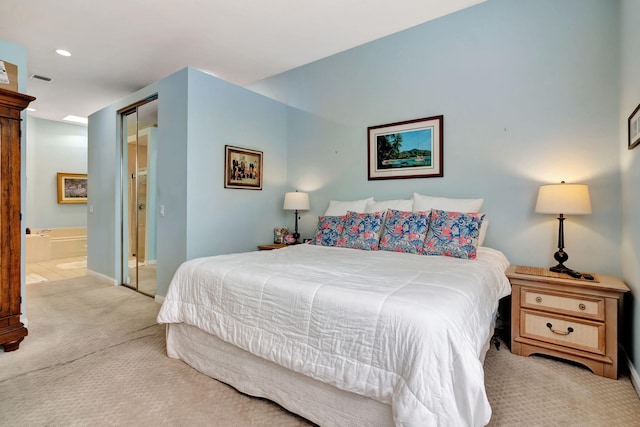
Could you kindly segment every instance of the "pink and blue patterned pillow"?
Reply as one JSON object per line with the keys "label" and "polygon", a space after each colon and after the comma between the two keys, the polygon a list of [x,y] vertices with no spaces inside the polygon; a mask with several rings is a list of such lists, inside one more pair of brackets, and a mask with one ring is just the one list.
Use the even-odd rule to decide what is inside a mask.
{"label": "pink and blue patterned pillow", "polygon": [[449,212],[440,210],[432,209],[431,213],[431,217],[424,247],[423,254],[428,255],[442,255],[467,259],[475,259],[477,251],[479,232],[485,213],[471,213]]}
{"label": "pink and blue patterned pillow", "polygon": [[379,249],[382,250],[420,254],[423,252],[424,243],[427,233],[429,222],[431,212],[408,212],[388,209],[386,215],[383,229],[380,240]]}
{"label": "pink and blue patterned pillow", "polygon": [[345,221],[348,216],[325,216],[319,217],[316,233],[314,237],[310,243],[314,245],[329,246],[335,246],[343,232]]}
{"label": "pink and blue patterned pillow", "polygon": [[378,250],[380,234],[384,217],[383,212],[365,213],[348,212],[346,218],[343,232],[336,245],[336,246],[356,249],[369,250]]}

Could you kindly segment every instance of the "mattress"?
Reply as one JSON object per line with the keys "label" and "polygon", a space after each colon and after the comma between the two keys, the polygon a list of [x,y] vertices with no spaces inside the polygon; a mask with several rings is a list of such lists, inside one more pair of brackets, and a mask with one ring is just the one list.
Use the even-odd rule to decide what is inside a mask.
{"label": "mattress", "polygon": [[490,419],[491,411],[484,388],[482,361],[485,345],[492,333],[492,321],[499,299],[511,291],[504,273],[509,261],[497,250],[481,247],[475,260],[379,251],[374,252],[308,245],[297,245],[276,251],[224,255],[187,261],[176,272],[158,317],[160,323],[182,323],[193,326],[247,352],[287,369],[342,390],[390,405],[395,425],[486,425]]}

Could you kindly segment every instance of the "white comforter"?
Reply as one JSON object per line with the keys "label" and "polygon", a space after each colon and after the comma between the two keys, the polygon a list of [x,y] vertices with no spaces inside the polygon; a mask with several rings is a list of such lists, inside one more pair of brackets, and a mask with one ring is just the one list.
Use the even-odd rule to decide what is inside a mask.
{"label": "white comforter", "polygon": [[492,333],[491,322],[499,299],[511,292],[504,273],[509,263],[501,252],[481,246],[476,260],[463,260],[455,258],[305,245],[298,245],[279,250],[226,255],[188,260],[176,272],[158,317],[160,323],[188,323],[272,362],[345,390],[391,404],[395,423],[399,426],[474,426],[488,424],[491,413],[484,386],[483,348]]}

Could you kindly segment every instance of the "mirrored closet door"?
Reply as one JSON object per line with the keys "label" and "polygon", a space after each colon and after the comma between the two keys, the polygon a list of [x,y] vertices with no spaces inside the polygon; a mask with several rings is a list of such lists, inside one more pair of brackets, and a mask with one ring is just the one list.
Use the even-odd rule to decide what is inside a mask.
{"label": "mirrored closet door", "polygon": [[156,183],[157,155],[157,97],[153,97],[120,111],[122,127],[122,147],[121,152],[122,190],[122,235],[122,263],[122,284],[148,296],[155,296],[156,288],[156,215],[157,187]]}

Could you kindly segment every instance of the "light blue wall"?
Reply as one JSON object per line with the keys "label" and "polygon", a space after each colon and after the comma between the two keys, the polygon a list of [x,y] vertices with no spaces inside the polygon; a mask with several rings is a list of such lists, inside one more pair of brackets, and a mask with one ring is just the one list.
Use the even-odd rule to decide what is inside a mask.
{"label": "light blue wall", "polygon": [[188,173],[187,154],[189,137],[188,132],[188,69],[184,69],[158,82],[158,169],[157,173],[158,191],[158,209],[164,206],[164,216],[157,215],[157,294],[166,296],[166,290],[175,270],[187,257],[187,179]]}
{"label": "light blue wall", "polygon": [[27,50],[22,46],[7,42],[7,41],[0,40],[0,60],[6,61],[15,65],[18,67],[18,92],[27,93]]}
{"label": "light blue wall", "polygon": [[[273,100],[190,68],[189,81],[189,123],[187,224],[189,243],[187,255],[189,259],[203,255],[256,250],[256,245],[273,242],[273,228],[282,224],[285,213],[282,209],[287,177],[286,164],[287,149],[286,106]],[[224,189],[224,177],[225,144],[263,152],[263,187],[262,191],[254,190]]]}
{"label": "light blue wall", "polygon": [[[119,184],[119,153],[117,133],[117,110],[157,92],[158,96],[157,162],[158,204],[156,213],[157,229],[157,255],[158,295],[165,295],[176,268],[184,261],[195,257],[256,249],[256,245],[272,241],[272,229],[283,222],[282,202],[286,188],[287,111],[286,106],[256,93],[223,81],[193,69],[184,69],[89,117],[89,206],[94,206],[94,213],[88,216],[88,268],[106,277],[116,278],[120,239],[119,234],[120,202],[115,195]],[[264,153],[263,191],[224,189],[224,145],[232,145],[260,150]],[[165,215],[159,215],[162,207]]]}
{"label": "light blue wall", "polygon": [[116,251],[116,238],[119,242],[120,230],[117,225],[117,217],[120,207],[120,203],[116,196],[116,192],[119,181],[117,176],[119,153],[117,149],[117,139],[118,131],[116,123],[117,106],[110,106],[89,116],[88,129],[88,187],[87,248],[87,270],[94,272],[115,280],[116,276],[116,260],[119,255]]}
{"label": "light blue wall", "polygon": [[[157,239],[157,217],[158,210],[157,195],[157,191],[147,192],[146,223],[145,259],[155,263],[156,261]],[[147,144],[147,187],[153,189],[157,189],[157,161],[158,141],[157,128],[149,128]]]}
{"label": "light blue wall", "polygon": [[[324,212],[330,199],[346,200],[374,196],[379,200],[411,197],[413,192],[437,196],[485,198],[483,209],[491,220],[486,245],[503,250],[512,263],[539,266],[552,265],[557,243],[558,222],[555,216],[535,214],[534,207],[539,185],[564,181],[590,184],[593,215],[569,217],[565,223],[566,249],[570,257],[568,265],[579,270],[620,274],[620,185],[618,135],[618,4],[599,0],[531,0],[525,1],[491,0],[473,7],[253,84],[250,88],[289,104],[288,169],[290,186],[310,191],[312,210],[303,217],[303,236],[312,234],[316,217]],[[367,181],[367,126],[444,114],[444,178]]]}
{"label": "light blue wall", "polygon": [[87,127],[30,117],[28,121],[28,139],[26,143],[27,159],[26,167],[27,183],[25,219],[23,221],[26,227],[34,229],[65,227],[85,227],[87,222],[87,205],[81,204],[57,204],[57,172],[78,173],[87,173]]}
{"label": "light blue wall", "polygon": [[[0,59],[11,63],[17,65],[18,69],[18,91],[22,93],[27,93],[27,50],[22,46],[0,40]],[[28,134],[27,129],[27,115],[25,110],[21,115],[22,123],[21,127],[22,137],[21,164],[21,210],[25,213],[26,203],[26,152],[25,145]],[[21,229],[22,230],[21,245],[21,295],[23,296],[21,308],[24,323],[28,323],[26,316],[26,287],[24,279],[26,268],[25,243],[25,223],[23,218]]]}
{"label": "light blue wall", "polygon": [[640,146],[629,152],[628,147],[628,118],[631,113],[640,103],[640,53],[638,47],[638,40],[640,40],[640,2],[633,0],[623,0],[621,4],[620,57],[621,55],[620,114],[619,120],[620,138],[619,144],[621,158],[622,180],[622,253],[623,277],[628,286],[632,289],[632,293],[625,301],[626,314],[623,319],[626,327],[630,329],[631,343],[625,346],[634,366],[637,371],[640,367],[640,305],[637,298],[640,293],[640,191],[638,186],[640,182]]}
{"label": "light blue wall", "polygon": [[88,131],[88,180],[87,253],[87,267],[89,271],[115,281],[118,277],[120,253],[121,230],[120,226],[121,204],[118,190],[121,186],[120,164],[121,152],[119,120],[118,110],[144,99],[156,93],[157,89],[156,83],[132,94],[116,103],[102,109],[89,116]]}

